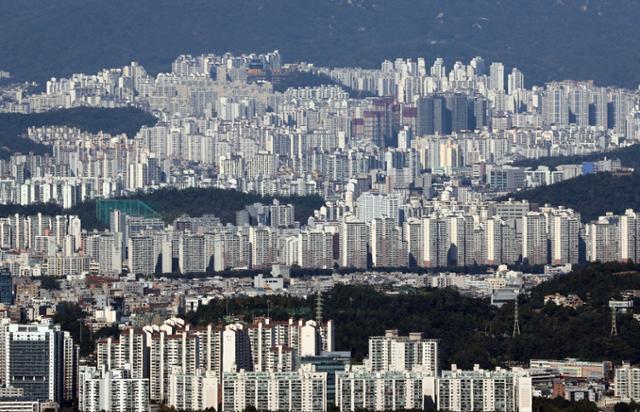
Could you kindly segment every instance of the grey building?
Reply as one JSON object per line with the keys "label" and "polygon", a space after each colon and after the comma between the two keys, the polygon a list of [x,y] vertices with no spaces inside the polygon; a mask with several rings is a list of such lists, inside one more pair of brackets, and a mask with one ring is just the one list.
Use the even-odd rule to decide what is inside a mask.
{"label": "grey building", "polygon": [[7,305],[11,305],[13,302],[13,289],[12,274],[8,271],[0,272],[0,303]]}
{"label": "grey building", "polygon": [[5,384],[23,390],[23,398],[27,400],[50,401],[60,402],[64,399],[65,389],[74,389],[65,387],[78,381],[74,378],[75,368],[66,368],[67,363],[73,366],[74,362],[66,362],[66,357],[75,356],[76,351],[65,351],[65,347],[72,347],[73,343],[69,334],[61,330],[59,326],[48,323],[38,324],[8,324],[5,336],[5,351],[7,358]]}

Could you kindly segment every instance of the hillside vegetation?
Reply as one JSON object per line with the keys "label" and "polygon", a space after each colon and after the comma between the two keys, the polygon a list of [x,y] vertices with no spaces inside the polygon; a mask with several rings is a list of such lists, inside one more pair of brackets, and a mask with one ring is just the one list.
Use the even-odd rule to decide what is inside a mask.
{"label": "hillside vegetation", "polygon": [[536,159],[525,159],[514,162],[514,166],[537,168],[539,166],[546,166],[555,169],[557,166],[565,164],[580,164],[584,162],[599,161],[606,157],[609,159],[619,159],[624,167],[631,167],[640,171],[640,144],[635,144],[631,146],[613,150],[606,152],[598,152],[585,155],[565,156],[558,156],[544,157]]}
{"label": "hillside vegetation", "polygon": [[[409,289],[398,294],[391,294],[365,286],[337,286],[324,295],[324,318],[335,320],[337,350],[351,350],[355,360],[366,356],[369,336],[383,335],[386,329],[398,329],[400,333],[422,332],[425,337],[440,339],[441,364],[445,369],[451,362],[467,369],[477,363],[486,367],[501,365],[511,361],[525,362],[533,358],[556,358],[574,357],[586,360],[640,361],[640,323],[633,319],[631,313],[618,315],[618,336],[610,336],[610,312],[608,306],[609,298],[620,298],[622,291],[640,288],[640,266],[613,263],[588,265],[569,275],[558,277],[533,289],[529,296],[520,296],[519,306],[521,335],[513,338],[513,304],[508,304],[499,309],[490,305],[488,299],[477,299],[463,296],[453,289]],[[281,297],[239,297],[224,301],[215,300],[187,316],[190,321],[196,323],[219,322],[228,314],[248,319],[255,315],[265,315],[269,313],[277,319],[314,313],[315,295],[304,299]],[[566,308],[544,303],[544,295],[557,292],[564,294],[577,294],[586,303],[577,309]]]}
{"label": "hillside vegetation", "polygon": [[0,158],[7,158],[14,152],[43,154],[51,151],[48,147],[24,137],[27,128],[35,126],[65,126],[76,127],[89,132],[95,133],[102,131],[112,134],[125,133],[132,138],[143,125],[154,125],[157,120],[154,116],[142,110],[135,108],[95,108],[81,107],[79,108],[54,110],[42,113],[23,114],[13,113],[0,113]]}
{"label": "hillside vegetation", "polygon": [[632,0],[542,0],[538,1],[460,0],[187,0],[178,2],[169,0],[114,0],[99,2],[87,2],[83,0],[23,0],[19,1],[1,0],[0,15],[0,69],[12,72],[17,80],[43,80],[53,76],[66,76],[75,72],[95,72],[105,67],[122,66],[136,59],[152,72],[168,70],[171,61],[181,53],[262,52],[279,48],[287,61],[303,60],[322,65],[355,65],[369,67],[377,66],[385,58],[425,56],[431,63],[436,56],[444,56],[449,66],[456,60],[466,60],[477,55],[523,69],[529,84],[555,79],[595,79],[598,83],[624,85],[635,89],[640,81],[640,71],[632,69],[640,59],[640,34],[635,23],[640,13],[640,3]]}
{"label": "hillside vegetation", "polygon": [[[234,190],[228,190],[213,188],[193,188],[181,190],[171,189],[163,189],[146,194],[138,195],[131,197],[143,201],[164,216],[165,220],[170,221],[183,214],[194,216],[200,216],[204,214],[214,214],[221,219],[223,223],[235,223],[235,212],[242,209],[246,206],[257,202],[270,204],[275,197],[265,197],[252,193],[245,193]],[[320,196],[293,196],[289,197],[279,196],[280,203],[292,203],[295,207],[295,219],[303,223],[312,215],[314,210],[319,209],[324,202]]]}
{"label": "hillside vegetation", "polygon": [[283,92],[290,88],[318,87],[321,86],[339,86],[348,93],[351,98],[358,98],[375,97],[371,92],[357,91],[345,86],[325,75],[299,71],[293,71],[283,77],[278,83],[274,84],[274,91]]}
{"label": "hillside vegetation", "polygon": [[582,221],[587,222],[595,219],[609,211],[619,214],[630,208],[640,211],[640,173],[622,176],[609,173],[601,173],[585,175],[550,185],[522,191],[508,196],[520,200],[525,199],[532,203],[539,204],[564,205],[581,213]]}
{"label": "hillside vegetation", "polygon": [[[267,204],[272,202],[273,197],[263,197],[256,194],[213,188],[193,188],[180,190],[172,188],[167,188],[152,192],[132,195],[125,198],[142,200],[160,214],[166,222],[172,222],[176,217],[186,214],[194,217],[206,214],[213,214],[220,218],[223,223],[235,223],[235,212],[244,209],[245,206],[258,202]],[[82,222],[83,227],[88,229],[105,228],[96,220],[95,201],[91,200],[79,204],[69,209],[64,209],[54,204],[36,204],[27,206],[15,205],[0,205],[0,217],[17,213],[29,215],[40,213],[49,215],[64,214],[78,215]],[[304,223],[312,215],[314,210],[320,208],[324,202],[320,196],[293,196],[291,197],[277,197],[283,203],[292,203],[295,207],[295,219]]]}

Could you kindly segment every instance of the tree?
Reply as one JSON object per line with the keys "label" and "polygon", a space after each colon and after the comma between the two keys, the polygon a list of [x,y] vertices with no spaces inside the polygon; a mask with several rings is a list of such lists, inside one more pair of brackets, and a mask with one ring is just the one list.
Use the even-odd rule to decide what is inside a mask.
{"label": "tree", "polygon": [[51,290],[59,290],[60,288],[59,281],[55,277],[49,276],[42,276],[38,278],[40,281],[40,287],[44,289]]}
{"label": "tree", "polygon": [[555,399],[539,398],[533,398],[533,411],[536,412],[598,412],[598,408],[596,404],[586,400],[582,400],[578,402],[572,402],[560,397],[553,398]]}
{"label": "tree", "polygon": [[615,411],[613,412],[632,412],[632,410],[629,404],[623,402],[619,402],[617,403],[616,403],[613,410]]}
{"label": "tree", "polygon": [[64,302],[58,305],[56,313],[53,319],[54,323],[59,324],[63,330],[70,332],[70,333],[74,340],[74,342],[80,346],[80,354],[84,356],[93,352],[95,344],[91,331],[85,326],[84,321],[86,315],[76,303]]}

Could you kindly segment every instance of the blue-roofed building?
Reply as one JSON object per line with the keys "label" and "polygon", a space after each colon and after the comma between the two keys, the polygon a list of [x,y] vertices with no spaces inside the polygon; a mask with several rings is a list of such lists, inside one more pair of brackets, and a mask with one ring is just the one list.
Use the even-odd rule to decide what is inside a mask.
{"label": "blue-roofed building", "polygon": [[583,174],[590,174],[595,173],[595,164],[592,162],[583,162],[582,165],[582,170]]}

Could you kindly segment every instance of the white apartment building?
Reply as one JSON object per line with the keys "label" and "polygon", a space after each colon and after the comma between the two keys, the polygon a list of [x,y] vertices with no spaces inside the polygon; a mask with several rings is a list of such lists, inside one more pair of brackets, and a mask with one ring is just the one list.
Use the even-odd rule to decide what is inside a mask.
{"label": "white apartment building", "polygon": [[403,202],[403,199],[401,195],[397,193],[387,194],[380,194],[368,192],[359,196],[357,200],[357,216],[360,221],[367,222],[371,222],[373,219],[385,216],[392,219],[397,224],[398,222],[399,210]]}
{"label": "white apartment building", "polygon": [[244,324],[239,323],[226,325],[222,335],[222,372],[234,372],[241,369],[249,370],[253,370],[253,362],[251,354],[251,349],[248,332]]}
{"label": "white apartment building", "polygon": [[187,374],[179,367],[173,367],[169,376],[168,406],[173,407],[179,410],[190,411],[199,411],[209,408],[213,408],[217,409],[219,404],[218,395],[218,378],[215,372],[199,368],[193,373]]}
{"label": "white apartment building", "polygon": [[79,389],[78,394],[79,410],[83,412],[98,412],[105,411],[116,412],[149,411],[149,380],[142,378],[132,378],[129,369],[116,369],[107,371],[103,368],[99,368],[82,366],[79,373]]}
{"label": "white apartment building", "polygon": [[383,216],[374,218],[370,223],[370,248],[372,259],[372,265],[382,267],[394,267],[407,266],[408,262],[408,257],[406,245],[403,241],[401,227],[397,225],[397,220]]}
{"label": "white apartment building", "polygon": [[203,272],[206,270],[208,263],[208,257],[206,253],[205,242],[205,236],[197,234],[187,234],[182,237],[182,240],[179,244],[179,268],[182,273]]}
{"label": "white apartment building", "polygon": [[531,378],[526,371],[519,369],[514,369],[510,371],[497,368],[493,371],[483,370],[476,365],[473,370],[459,370],[453,364],[451,370],[442,372],[440,376],[432,379],[427,392],[427,396],[434,400],[437,410],[442,410],[454,412],[472,412],[476,411],[489,412],[532,412],[532,385]]}
{"label": "white apartment building", "polygon": [[432,376],[437,376],[439,371],[438,342],[437,340],[423,338],[421,333],[411,333],[407,336],[399,336],[398,330],[387,330],[384,336],[369,337],[369,356],[367,360],[367,365],[371,371],[411,371],[418,370]]}
{"label": "white apartment building", "polygon": [[148,377],[146,374],[146,358],[145,353],[147,349],[147,334],[131,328],[122,332],[118,338],[108,337],[100,340],[96,342],[96,347],[97,363],[98,367],[104,366],[107,370],[118,369],[124,369],[127,364],[132,378],[141,378]]}
{"label": "white apartment building", "polygon": [[523,216],[522,231],[522,258],[527,260],[529,263],[534,265],[547,264],[548,254],[548,250],[547,241],[548,237],[547,232],[547,220],[544,214],[539,212],[529,212]]}
{"label": "white apartment building", "polygon": [[333,235],[330,231],[319,228],[314,228],[301,231],[298,237],[296,252],[297,252],[297,263],[304,268],[321,268],[325,269],[333,267],[334,258],[333,257]]}
{"label": "white apartment building", "polygon": [[195,373],[199,360],[199,342],[197,337],[190,333],[184,330],[172,334],[161,331],[150,334],[149,353],[149,372],[150,398],[153,400],[163,402],[168,399],[169,386],[169,376],[172,367],[176,366],[181,367],[185,374]]}
{"label": "white apartment building", "polygon": [[549,219],[549,232],[551,259],[553,265],[568,263],[576,264],[579,260],[579,241],[580,223],[579,218],[572,213],[568,213],[565,209],[560,209],[552,213]]}
{"label": "white apartment building", "polygon": [[364,409],[372,411],[385,411],[401,409],[423,409],[425,405],[425,397],[428,393],[429,374],[424,372],[398,371],[370,371],[367,367],[359,366],[349,366],[342,372],[336,372],[335,405],[342,411],[355,411]]}
{"label": "white apartment building", "polygon": [[167,319],[162,325],[149,325],[139,330],[131,328],[123,331],[119,337],[102,339],[96,344],[97,365],[107,370],[127,368],[132,378],[148,378],[151,401],[167,402],[170,392],[172,368],[180,368],[180,375],[193,376],[200,370],[215,374],[219,382],[223,372],[250,371],[296,371],[301,356],[315,356],[324,351],[333,351],[333,324],[330,320],[320,325],[314,320],[293,320],[274,322],[267,318],[260,318],[249,324],[236,323],[223,326],[208,325],[201,327],[194,327],[177,318]]}
{"label": "white apartment building", "polygon": [[640,367],[635,366],[625,363],[622,366],[615,368],[614,381],[614,393],[616,397],[626,402],[633,401],[637,402],[640,398]]}
{"label": "white apartment building", "polygon": [[640,242],[638,242],[640,235],[640,216],[630,208],[620,217],[619,231],[620,235],[620,241],[619,245],[620,251],[620,260],[626,262],[636,262],[640,261]]}
{"label": "white apartment building", "polygon": [[247,372],[243,370],[233,373],[224,373],[222,387],[222,410],[232,412],[241,412],[250,406],[262,411],[279,411],[322,412],[326,410],[326,396],[327,374],[323,372],[316,372],[313,366],[307,364],[295,372]]}
{"label": "white apartment building", "polygon": [[[273,371],[272,367],[278,368],[287,367],[286,364],[297,363],[300,357],[319,355],[322,351],[333,351],[333,324],[330,320],[320,325],[314,320],[303,320],[273,321],[268,318],[257,319],[247,327],[240,325],[246,332],[247,341],[243,344],[240,342],[246,353],[238,352],[238,348],[234,349],[236,343],[229,341],[229,349],[223,346],[223,354],[225,358],[235,356],[236,362],[240,361],[243,364],[236,364],[235,370],[241,369],[257,371]],[[274,359],[273,349],[280,347],[279,360]],[[222,370],[229,372],[235,369],[229,368]],[[233,329],[234,325],[228,325],[228,329]],[[228,363],[233,361],[229,358]],[[238,326],[234,326],[237,331]],[[247,355],[251,359],[246,359]]]}
{"label": "white apartment building", "polygon": [[450,242],[449,224],[446,218],[434,214],[434,215],[423,218],[421,222],[422,226],[422,232],[423,246],[422,255],[423,259],[422,266],[427,267],[443,267],[448,265],[448,258]]}
{"label": "white apartment building", "polygon": [[346,217],[340,226],[339,238],[340,242],[340,266],[345,267],[366,268],[368,261],[367,257],[368,253],[369,231],[368,225],[362,221],[353,220],[353,218]]}
{"label": "white apartment building", "polygon": [[490,265],[502,263],[513,263],[518,259],[519,251],[516,247],[516,235],[514,227],[508,224],[505,219],[498,216],[487,219],[484,232],[482,234],[485,241],[486,248],[479,248],[484,252],[481,260]]}
{"label": "white apartment building", "polygon": [[604,216],[600,216],[597,221],[586,225],[587,260],[592,262],[597,261],[605,262],[612,261],[616,261],[620,260],[620,255],[619,242],[620,238],[619,225],[619,216],[608,213]]}
{"label": "white apartment building", "polygon": [[272,243],[273,241],[271,228],[266,226],[251,226],[249,232],[249,238],[251,245],[251,261],[252,267],[257,267],[257,268],[270,266],[273,262],[273,247]]}
{"label": "white apartment building", "polygon": [[269,350],[265,364],[266,364],[265,371],[283,372],[296,371],[299,366],[299,357],[294,349],[283,345],[278,345],[273,347]]}
{"label": "white apartment building", "polygon": [[155,251],[155,243],[153,238],[149,236],[133,236],[128,239],[128,256],[129,272],[135,274],[140,274],[147,275],[155,273],[157,261]]}
{"label": "white apartment building", "polygon": [[0,412],[41,412],[41,403],[37,401],[0,401]]}

